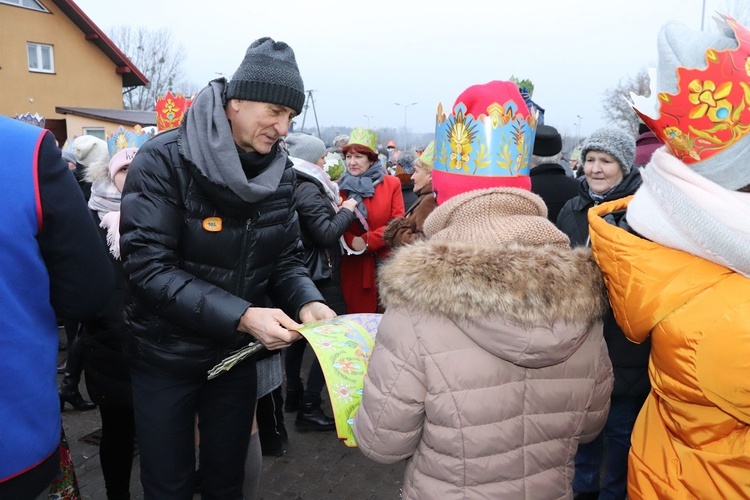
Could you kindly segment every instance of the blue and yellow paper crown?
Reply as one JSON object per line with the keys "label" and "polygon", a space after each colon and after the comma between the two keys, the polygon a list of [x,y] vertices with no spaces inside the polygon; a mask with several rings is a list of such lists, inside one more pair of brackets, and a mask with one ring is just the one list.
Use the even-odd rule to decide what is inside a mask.
{"label": "blue and yellow paper crown", "polygon": [[153,130],[144,129],[140,125],[136,125],[133,129],[128,130],[121,126],[113,134],[108,137],[107,142],[110,157],[112,157],[120,151],[127,148],[139,148],[148,140],[154,136]]}
{"label": "blue and yellow paper crown", "polygon": [[536,129],[536,114],[529,111],[514,82],[494,81],[487,84],[470,87],[459,96],[450,115],[445,116],[441,103],[438,107],[436,129],[436,150],[433,171],[433,185],[438,194],[437,199],[441,203],[458,194],[476,189],[495,187],[515,187],[530,190],[530,161]]}

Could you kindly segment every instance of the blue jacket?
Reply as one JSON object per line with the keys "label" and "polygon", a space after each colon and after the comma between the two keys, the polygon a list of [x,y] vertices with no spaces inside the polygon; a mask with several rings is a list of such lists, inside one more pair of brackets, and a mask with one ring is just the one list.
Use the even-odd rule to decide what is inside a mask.
{"label": "blue jacket", "polygon": [[28,476],[42,467],[55,473],[58,465],[52,462],[60,440],[60,406],[56,383],[56,370],[58,339],[56,316],[81,319],[95,315],[106,301],[113,286],[113,274],[79,188],[51,134],[46,130],[4,117],[0,117],[0,220],[0,350],[3,360],[0,366],[0,498],[33,496],[41,492],[39,485],[51,482],[53,476],[36,478],[31,487],[39,491],[28,490]]}

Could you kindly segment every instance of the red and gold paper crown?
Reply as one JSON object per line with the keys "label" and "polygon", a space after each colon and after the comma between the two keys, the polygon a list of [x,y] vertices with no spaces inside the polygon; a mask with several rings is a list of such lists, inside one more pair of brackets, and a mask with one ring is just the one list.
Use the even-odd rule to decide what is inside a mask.
{"label": "red and gold paper crown", "polygon": [[179,93],[176,97],[168,91],[166,95],[162,97],[158,97],[156,103],[155,108],[157,115],[157,127],[159,132],[171,129],[179,126],[187,110],[192,103],[192,99],[186,97]]}
{"label": "red and gold paper crown", "polygon": [[708,49],[705,56],[707,64],[705,69],[678,67],[677,72],[678,92],[674,94],[658,93],[659,114],[657,118],[651,117],[634,107],[637,114],[674,156],[688,165],[703,161],[728,148],[750,132],[750,31],[729,16],[722,16],[734,32],[739,47],[732,50],[722,50]]}

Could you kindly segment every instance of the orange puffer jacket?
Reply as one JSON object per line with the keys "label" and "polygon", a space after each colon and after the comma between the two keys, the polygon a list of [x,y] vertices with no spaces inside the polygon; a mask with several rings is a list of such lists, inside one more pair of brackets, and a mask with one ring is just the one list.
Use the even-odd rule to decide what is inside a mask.
{"label": "orange puffer jacket", "polygon": [[630,197],[593,207],[589,212],[591,244],[596,259],[603,272],[617,322],[631,341],[642,342],[651,334],[652,347],[649,369],[652,390],[635,424],[629,460],[628,489],[630,499],[729,499],[750,498],[750,345],[750,280],[731,270],[687,253],[662,246],[607,223],[602,217],[609,213],[626,208]]}

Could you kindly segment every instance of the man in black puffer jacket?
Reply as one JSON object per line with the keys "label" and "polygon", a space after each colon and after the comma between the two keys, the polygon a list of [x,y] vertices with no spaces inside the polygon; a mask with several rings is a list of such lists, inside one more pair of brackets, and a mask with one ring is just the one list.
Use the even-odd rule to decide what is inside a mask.
{"label": "man in black puffer jacket", "polygon": [[[303,265],[298,222],[293,200],[295,175],[288,157],[278,146],[278,139],[286,134],[292,118],[301,111],[305,98],[304,87],[291,47],[266,37],[252,43],[230,83],[223,78],[212,81],[197,95],[180,128],[155,136],[139,150],[130,167],[121,203],[121,253],[132,296],[126,306],[126,325],[133,339],[133,399],[141,461],[141,477],[146,499],[192,498],[194,466],[193,416],[199,415],[201,486],[204,497],[233,499],[242,498],[243,469],[251,431],[256,395],[256,370],[254,358],[247,359],[213,380],[207,381],[207,371],[233,351],[257,339],[269,349],[284,348],[298,337],[299,323],[335,316],[315,287]],[[263,308],[268,298],[281,309]]]}

